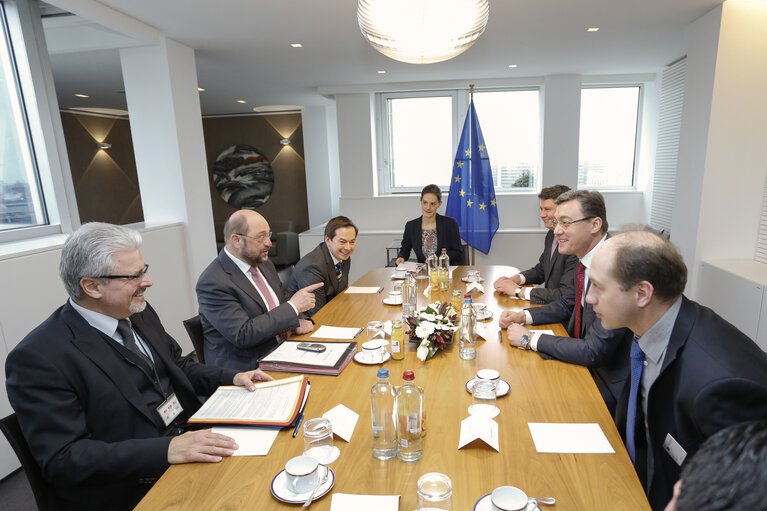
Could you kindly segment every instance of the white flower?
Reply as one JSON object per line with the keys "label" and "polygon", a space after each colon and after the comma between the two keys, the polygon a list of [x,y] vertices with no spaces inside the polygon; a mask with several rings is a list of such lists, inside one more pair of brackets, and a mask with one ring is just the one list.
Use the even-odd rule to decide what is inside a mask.
{"label": "white flower", "polygon": [[437,321],[443,321],[445,316],[438,314],[434,316]]}
{"label": "white flower", "polygon": [[433,314],[429,314],[424,312],[420,314],[420,318],[427,321],[431,322],[435,321],[435,317]]}
{"label": "white flower", "polygon": [[422,339],[425,339],[433,333],[436,329],[436,325],[426,321],[422,321],[416,329],[416,336]]}
{"label": "white flower", "polygon": [[429,352],[429,348],[422,345],[421,344],[417,349],[417,358],[421,360],[421,361],[425,361],[427,356]]}

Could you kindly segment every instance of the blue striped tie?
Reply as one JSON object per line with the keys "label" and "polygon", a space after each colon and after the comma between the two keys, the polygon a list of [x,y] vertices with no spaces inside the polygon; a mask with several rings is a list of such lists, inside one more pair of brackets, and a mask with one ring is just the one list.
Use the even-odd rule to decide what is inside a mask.
{"label": "blue striped tie", "polygon": [[342,278],[342,270],[341,266],[342,264],[343,263],[340,262],[336,263],[335,268],[337,279],[340,282]]}
{"label": "blue striped tie", "polygon": [[626,427],[626,447],[633,464],[635,462],[636,452],[635,442],[636,420],[640,382],[643,369],[644,353],[641,349],[638,343],[639,336],[635,336],[632,344],[630,353],[631,361],[631,372],[630,391],[627,414]]}

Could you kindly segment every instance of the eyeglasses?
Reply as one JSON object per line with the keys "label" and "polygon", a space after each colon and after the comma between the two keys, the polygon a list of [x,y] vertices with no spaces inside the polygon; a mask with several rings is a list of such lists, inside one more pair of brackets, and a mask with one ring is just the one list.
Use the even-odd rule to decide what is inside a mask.
{"label": "eyeglasses", "polygon": [[570,228],[573,224],[592,219],[597,217],[595,216],[589,216],[577,220],[567,221],[557,221],[556,219],[552,219],[550,222],[552,229],[556,229],[557,225],[561,225],[562,229],[566,229]]}
{"label": "eyeglasses", "polygon": [[148,271],[149,265],[145,263],[143,270],[136,274],[132,275],[108,275],[96,277],[94,278],[105,279],[117,279],[136,280],[140,280]]}
{"label": "eyeglasses", "polygon": [[259,235],[254,237],[239,233],[235,233],[236,235],[241,236],[247,238],[253,239],[258,243],[262,243],[267,237],[271,239],[272,233],[270,230],[268,233],[264,233],[260,234]]}

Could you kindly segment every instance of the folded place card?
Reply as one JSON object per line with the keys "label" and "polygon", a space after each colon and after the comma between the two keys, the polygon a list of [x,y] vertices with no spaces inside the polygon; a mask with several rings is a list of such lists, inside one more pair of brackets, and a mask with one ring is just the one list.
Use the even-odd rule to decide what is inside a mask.
{"label": "folded place card", "polygon": [[334,493],[332,496],[330,511],[358,511],[361,509],[367,509],[375,511],[398,511],[400,495],[360,495],[354,494]]}
{"label": "folded place card", "polygon": [[333,433],[348,442],[350,441],[357,422],[359,418],[359,414],[358,414],[342,404],[339,404],[330,410],[324,413],[323,417],[329,420],[332,424]]}
{"label": "folded place card", "polygon": [[466,292],[469,293],[476,292],[480,293],[484,293],[484,289],[483,285],[479,282],[471,282],[466,285]]}
{"label": "folded place card", "polygon": [[469,443],[476,439],[480,439],[498,452],[499,452],[499,424],[492,419],[478,415],[472,415],[461,421],[461,426],[458,449],[460,449]]}
{"label": "folded place card", "polygon": [[614,454],[615,452],[600,427],[598,423],[528,423],[529,428],[538,453],[591,453]]}

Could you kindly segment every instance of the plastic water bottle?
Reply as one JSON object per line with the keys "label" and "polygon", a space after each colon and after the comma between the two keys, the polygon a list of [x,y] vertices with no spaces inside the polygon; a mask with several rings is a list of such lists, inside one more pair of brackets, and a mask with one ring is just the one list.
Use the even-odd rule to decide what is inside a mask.
{"label": "plastic water bottle", "polygon": [[374,457],[381,460],[387,460],[393,458],[397,455],[397,434],[395,404],[395,389],[388,380],[389,376],[388,369],[378,369],[378,382],[371,388],[371,414],[373,445],[372,450]]}
{"label": "plastic water bottle", "polygon": [[447,290],[449,285],[449,258],[444,247],[438,261],[438,284],[439,290]]}
{"label": "plastic water bottle", "polygon": [[423,454],[422,441],[422,426],[423,392],[414,382],[414,371],[408,370],[403,373],[403,384],[398,390],[396,396],[398,450],[397,456],[402,461],[410,463],[420,460]]}
{"label": "plastic water bottle", "polygon": [[461,316],[459,329],[460,335],[460,345],[459,354],[460,358],[468,360],[476,358],[476,313],[472,303],[471,295],[467,292],[464,296],[464,303],[461,310]]}
{"label": "plastic water bottle", "polygon": [[401,291],[402,293],[402,304],[403,316],[410,316],[414,315],[417,303],[417,285],[412,271],[409,271],[402,285]]}
{"label": "plastic water bottle", "polygon": [[433,252],[430,252],[426,259],[429,277],[430,285],[432,290],[438,290],[439,286],[439,264],[437,255]]}

